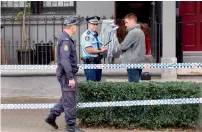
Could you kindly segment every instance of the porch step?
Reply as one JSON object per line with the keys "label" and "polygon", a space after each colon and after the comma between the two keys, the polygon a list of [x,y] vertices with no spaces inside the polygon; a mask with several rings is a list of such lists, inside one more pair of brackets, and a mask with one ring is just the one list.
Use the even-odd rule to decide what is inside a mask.
{"label": "porch step", "polygon": [[[183,55],[183,63],[202,63],[202,51],[198,51],[200,52],[184,52]],[[147,55],[145,61],[142,63],[154,63],[155,61],[154,57],[150,55]],[[122,62],[122,58],[116,58],[115,60],[115,64],[121,64]]]}
{"label": "porch step", "polygon": [[[142,63],[151,63],[155,62],[155,60],[153,56],[151,55],[146,55],[146,58],[144,62]],[[122,58],[116,58],[114,64],[122,64]],[[107,62],[106,61],[106,63],[107,63]]]}
{"label": "porch step", "polygon": [[202,51],[184,51],[183,54],[183,56],[202,56]]}
{"label": "porch step", "polygon": [[184,56],[183,58],[183,62],[186,63],[201,63],[202,61],[202,56]]}
{"label": "porch step", "polygon": [[202,51],[185,51],[187,52],[183,52],[183,62],[186,63],[190,63],[188,62],[192,63],[197,62],[197,63],[202,62]]}

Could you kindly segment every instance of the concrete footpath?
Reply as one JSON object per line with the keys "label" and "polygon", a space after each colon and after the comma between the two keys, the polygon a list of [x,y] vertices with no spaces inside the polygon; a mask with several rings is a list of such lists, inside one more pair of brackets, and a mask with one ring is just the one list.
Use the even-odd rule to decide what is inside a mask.
{"label": "concrete footpath", "polygon": [[[2,110],[1,113],[1,132],[50,132],[55,131],[60,132],[64,132],[65,127],[64,114],[63,114],[57,119],[57,123],[59,127],[59,129],[57,130],[52,129],[50,126],[45,123],[43,119],[45,118],[48,113],[48,110]],[[127,132],[131,132],[134,130],[112,130],[94,129],[87,129],[85,128],[86,132]]]}
{"label": "concrete footpath", "polygon": [[[64,132],[65,128],[65,125],[64,114],[57,118],[57,121],[56,121],[59,127],[59,129],[58,130],[54,130],[54,129],[44,122],[44,118],[46,117],[49,112],[49,109],[39,109],[37,110],[1,110],[1,132],[54,132]],[[1,103],[4,104],[13,104],[42,103],[55,103],[59,100],[57,99],[38,98],[20,97],[15,97],[13,98],[1,98]],[[129,130],[103,129],[97,129],[85,128],[81,128],[87,132],[134,132],[133,130]],[[136,131],[139,132],[141,131]]]}
{"label": "concrete footpath", "polygon": [[[57,123],[59,127],[59,129],[57,130],[52,129],[50,126],[45,123],[43,119],[45,118],[48,113],[49,110],[2,110],[1,113],[1,132],[64,132],[65,127],[64,114],[63,114],[57,119]],[[172,132],[170,131],[175,132],[199,132],[201,131],[191,130],[171,130],[173,129],[159,131],[143,130],[131,130],[105,129],[103,127],[103,129],[81,128],[87,132]]]}

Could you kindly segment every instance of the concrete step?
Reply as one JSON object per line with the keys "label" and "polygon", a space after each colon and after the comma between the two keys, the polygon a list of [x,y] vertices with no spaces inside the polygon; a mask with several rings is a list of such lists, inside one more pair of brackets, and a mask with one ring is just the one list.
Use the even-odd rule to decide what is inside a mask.
{"label": "concrete step", "polygon": [[200,63],[202,62],[202,51],[184,51],[183,54],[183,62],[186,63],[197,63],[195,62]]}
{"label": "concrete step", "polygon": [[202,51],[184,51],[183,54],[183,56],[202,56]]}
{"label": "concrete step", "polygon": [[[153,56],[151,55],[146,55],[146,57],[143,63],[154,63],[155,61]],[[122,64],[122,57],[118,58],[115,58],[114,64]],[[104,60],[102,60],[103,65],[104,63],[107,64],[108,64],[108,60],[106,58],[104,62]]]}
{"label": "concrete step", "polygon": [[183,62],[186,63],[202,63],[202,56],[184,56],[183,58]]}
{"label": "concrete step", "polygon": [[[183,63],[202,63],[202,53],[198,52],[200,53],[192,53],[194,54],[190,53],[184,53],[183,59]],[[145,61],[142,63],[155,63],[155,60],[153,56],[149,55],[147,55]],[[121,64],[122,62],[122,58],[116,58],[115,60],[115,64]],[[108,61],[105,61],[105,63],[108,63]]]}

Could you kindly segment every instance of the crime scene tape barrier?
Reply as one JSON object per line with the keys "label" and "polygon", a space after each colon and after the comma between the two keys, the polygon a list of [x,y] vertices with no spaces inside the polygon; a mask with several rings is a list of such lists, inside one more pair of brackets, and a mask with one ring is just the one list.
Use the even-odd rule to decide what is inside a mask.
{"label": "crime scene tape barrier", "polygon": [[[165,68],[202,68],[202,63],[141,63],[137,64],[78,64],[79,69],[121,69],[134,68],[138,68],[142,69],[144,68],[148,69]],[[57,65],[1,65],[1,70],[35,70],[50,69],[56,69],[57,67]]]}
{"label": "crime scene tape barrier", "polygon": [[[78,103],[77,108],[87,108],[104,107],[115,107],[132,106],[137,106],[154,105],[169,105],[186,104],[202,104],[202,97],[200,98],[187,98],[171,99],[167,99],[149,100],[143,100],[125,101],[120,101],[102,102],[94,102],[82,103]],[[55,104],[54,103],[51,103],[47,104],[1,104],[1,110],[10,109],[48,109],[52,108]]]}
{"label": "crime scene tape barrier", "polygon": [[[202,103],[202,98],[183,98],[181,99],[169,99],[149,100],[143,100],[125,101],[105,102],[96,102],[80,103],[76,106],[79,108],[84,108],[103,107],[110,107],[127,106],[131,106],[150,105],[166,105],[171,104],[169,105],[180,104],[197,104]],[[146,69],[155,68],[202,68],[202,63],[142,63],[140,64],[78,64],[79,68],[82,69],[119,69],[124,68],[122,69],[133,68],[148,68]],[[46,70],[56,69],[58,65],[1,65],[1,70]],[[51,103],[49,104],[1,104],[1,109],[48,109],[52,108],[55,104]]]}

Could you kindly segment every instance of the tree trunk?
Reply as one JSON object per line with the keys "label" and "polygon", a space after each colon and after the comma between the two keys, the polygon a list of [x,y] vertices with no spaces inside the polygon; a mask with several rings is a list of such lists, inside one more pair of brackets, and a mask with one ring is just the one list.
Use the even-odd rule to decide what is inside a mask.
{"label": "tree trunk", "polygon": [[26,38],[26,31],[25,24],[26,10],[26,4],[25,6],[23,14],[23,18],[22,29],[22,45],[25,46],[26,46],[24,42],[25,42]]}

